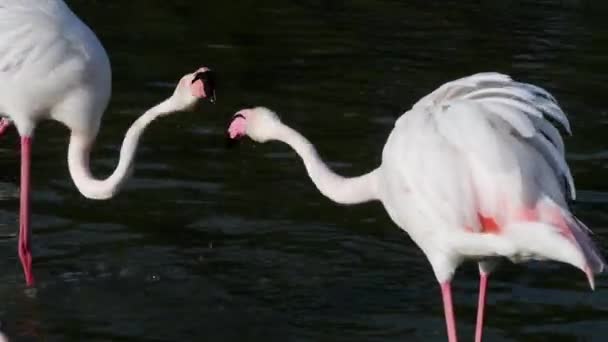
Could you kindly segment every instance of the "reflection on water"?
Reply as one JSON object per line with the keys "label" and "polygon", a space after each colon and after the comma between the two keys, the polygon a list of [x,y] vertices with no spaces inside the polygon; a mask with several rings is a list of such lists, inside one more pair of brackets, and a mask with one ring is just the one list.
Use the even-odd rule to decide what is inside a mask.
{"label": "reflection on water", "polygon": [[[427,261],[404,233],[395,227],[377,203],[348,208],[334,205],[315,191],[298,158],[280,143],[255,146],[246,143],[235,150],[224,150],[224,129],[231,113],[245,105],[263,104],[277,110],[285,120],[308,136],[337,171],[352,176],[377,166],[382,148],[395,119],[418,99],[446,81],[478,71],[497,70],[540,85],[554,93],[571,116],[575,135],[567,140],[568,156],[581,194],[574,211],[593,228],[600,246],[608,245],[606,129],[608,124],[607,87],[603,71],[608,68],[607,4],[576,1],[499,2],[361,1],[246,1],[212,4],[188,1],[69,1],[72,6],[94,28],[110,53],[114,71],[114,96],[93,154],[96,175],[106,175],[115,165],[121,138],[130,122],[149,106],[166,96],[178,76],[203,63],[219,71],[218,105],[203,107],[199,113],[173,116],[158,122],[146,133],[135,173],[126,190],[110,202],[83,200],[71,182],[66,166],[67,130],[53,122],[39,127],[34,148],[34,268],[40,284],[34,292],[24,289],[13,236],[17,226],[18,143],[14,132],[1,139],[0,157],[0,238],[1,267],[4,271],[0,278],[0,319],[3,328],[18,341],[242,341],[425,341],[446,340],[439,292]],[[596,292],[588,291],[584,275],[568,266],[555,264],[503,265],[492,279],[488,306],[487,341],[604,341],[608,328],[608,288],[603,277],[598,279]],[[461,268],[455,280],[455,300],[461,339],[472,337],[476,305],[477,275],[474,263]]]}

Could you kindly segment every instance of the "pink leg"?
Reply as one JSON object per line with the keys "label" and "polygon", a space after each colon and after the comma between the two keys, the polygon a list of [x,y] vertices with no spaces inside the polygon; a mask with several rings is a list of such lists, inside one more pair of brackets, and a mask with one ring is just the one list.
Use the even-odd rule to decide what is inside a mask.
{"label": "pink leg", "polygon": [[10,120],[6,118],[1,118],[0,121],[0,136],[4,135],[6,131],[12,124]]}
{"label": "pink leg", "polygon": [[20,226],[18,244],[18,252],[22,264],[27,286],[34,286],[34,280],[32,272],[32,258],[30,248],[30,237],[31,233],[30,228],[30,172],[31,150],[31,137],[21,137],[21,176],[20,199]]}
{"label": "pink leg", "polygon": [[455,321],[455,317],[453,307],[451,290],[451,286],[450,282],[446,282],[441,284],[442,295],[443,299],[445,317],[449,342],[457,342],[457,338]]}
{"label": "pink leg", "polygon": [[481,270],[480,273],[479,296],[478,303],[477,320],[476,325],[475,342],[481,342],[483,333],[484,314],[485,308],[488,279],[489,275]]}

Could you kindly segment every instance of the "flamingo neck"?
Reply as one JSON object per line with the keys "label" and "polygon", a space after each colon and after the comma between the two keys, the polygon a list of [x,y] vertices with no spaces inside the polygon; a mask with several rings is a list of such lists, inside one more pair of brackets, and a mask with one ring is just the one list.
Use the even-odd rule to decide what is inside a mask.
{"label": "flamingo neck", "polygon": [[90,199],[107,199],[112,197],[118,193],[131,173],[140,138],[146,128],[152,121],[161,116],[175,112],[175,108],[172,98],[170,98],[151,108],[138,118],[130,127],[126,133],[121,147],[118,165],[110,176],[102,180],[94,178],[90,170],[90,153],[95,139],[95,135],[80,134],[77,132],[72,131],[69,144],[68,153],[68,165],[71,176],[76,186],[82,195]]}
{"label": "flamingo neck", "polygon": [[310,177],[319,191],[325,196],[335,202],[342,204],[354,204],[366,202],[378,199],[377,190],[377,185],[378,169],[366,174],[356,177],[346,178],[335,173],[327,166],[319,156],[314,146],[303,136],[293,129],[283,124],[277,125],[277,134],[275,139],[283,142],[289,145],[300,156],[304,163]]}

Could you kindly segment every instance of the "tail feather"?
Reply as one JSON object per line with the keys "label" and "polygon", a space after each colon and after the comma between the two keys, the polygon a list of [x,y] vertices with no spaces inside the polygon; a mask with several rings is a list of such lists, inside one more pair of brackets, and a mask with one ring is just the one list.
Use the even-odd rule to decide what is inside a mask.
{"label": "tail feather", "polygon": [[509,235],[524,252],[532,255],[569,263],[583,271],[587,276],[591,289],[595,287],[594,275],[603,272],[606,267],[606,262],[592,238],[592,231],[568,210],[560,206],[547,197],[542,200],[533,212],[523,211],[520,220],[504,227],[503,231]]}
{"label": "tail feather", "polygon": [[594,275],[603,272],[606,267],[606,262],[596,245],[591,238],[592,232],[583,222],[578,219],[567,209],[561,207],[549,198],[545,198],[539,207],[541,214],[548,223],[558,227],[563,236],[567,237],[575,246],[584,259],[584,265],[579,266],[586,274],[591,288],[594,289]]}
{"label": "tail feather", "polygon": [[575,217],[573,215],[572,218],[567,221],[568,227],[584,256],[591,274],[595,274],[603,272],[606,266],[606,262],[600,253],[598,248],[590,237],[591,231],[586,225]]}

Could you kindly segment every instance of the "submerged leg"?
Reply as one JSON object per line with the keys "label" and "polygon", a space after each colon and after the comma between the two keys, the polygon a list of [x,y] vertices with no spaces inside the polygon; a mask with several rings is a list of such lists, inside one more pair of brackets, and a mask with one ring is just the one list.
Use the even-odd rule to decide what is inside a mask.
{"label": "submerged leg", "polygon": [[442,282],[441,287],[444,307],[444,311],[446,323],[448,338],[448,342],[457,342],[457,337],[455,321],[455,314],[454,314],[450,281],[443,283]]}
{"label": "submerged leg", "polygon": [[30,247],[30,237],[31,233],[30,226],[30,177],[31,145],[31,137],[21,137],[21,175],[20,198],[20,206],[18,250],[24,273],[27,286],[34,286],[34,280],[32,272],[32,259]]}
{"label": "submerged leg", "polygon": [[489,274],[480,269],[479,297],[478,302],[477,318],[476,325],[475,338],[475,342],[481,342],[482,340],[483,330],[484,314],[486,299],[488,280]]}

